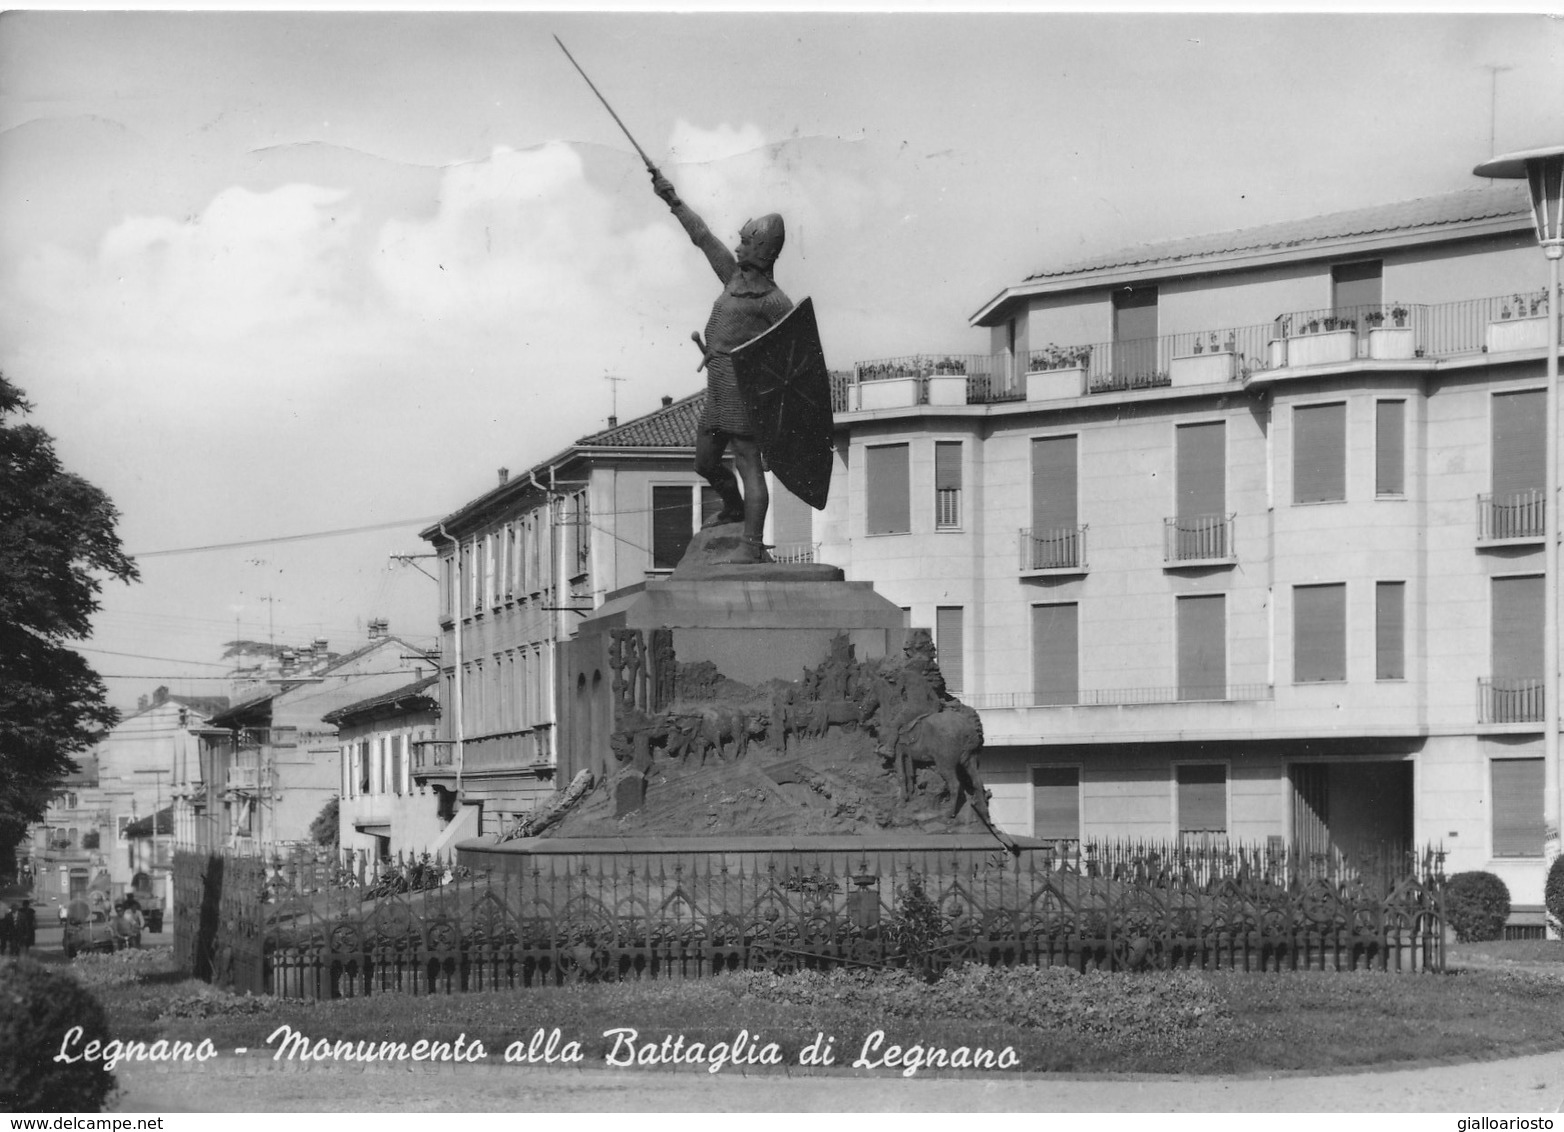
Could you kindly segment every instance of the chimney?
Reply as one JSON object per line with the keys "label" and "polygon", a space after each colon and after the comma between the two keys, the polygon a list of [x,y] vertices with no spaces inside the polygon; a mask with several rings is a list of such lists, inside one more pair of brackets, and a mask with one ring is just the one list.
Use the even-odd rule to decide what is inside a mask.
{"label": "chimney", "polygon": [[327,654],[328,648],[328,639],[321,637],[316,637],[313,642],[313,648],[316,653],[323,657]]}
{"label": "chimney", "polygon": [[663,408],[671,407],[673,400],[672,396],[664,394],[661,398],[661,404]]}
{"label": "chimney", "polygon": [[498,470],[498,481],[501,486],[508,482],[509,471],[507,467],[502,466]]}
{"label": "chimney", "polygon": [[388,620],[383,618],[371,619],[368,625],[368,636],[370,640],[375,640],[383,638],[388,635]]}
{"label": "chimney", "polygon": [[153,706],[158,706],[168,701],[169,696],[169,690],[167,686],[160,686],[153,692]]}
{"label": "chimney", "polygon": [[617,415],[609,415],[607,418],[607,427],[612,428],[617,427]]}
{"label": "chimney", "polygon": [[149,706],[149,698],[145,695],[138,696],[138,702],[137,711],[145,711]]}

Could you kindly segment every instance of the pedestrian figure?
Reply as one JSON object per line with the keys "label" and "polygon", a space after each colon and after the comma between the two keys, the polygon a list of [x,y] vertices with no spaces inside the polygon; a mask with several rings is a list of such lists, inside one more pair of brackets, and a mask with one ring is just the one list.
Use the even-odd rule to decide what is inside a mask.
{"label": "pedestrian figure", "polygon": [[3,905],[4,912],[0,916],[0,957],[11,955],[15,925],[15,914],[11,905],[7,903]]}
{"label": "pedestrian figure", "polygon": [[30,900],[24,899],[15,916],[13,931],[13,953],[19,956],[27,956],[36,942],[36,915]]}

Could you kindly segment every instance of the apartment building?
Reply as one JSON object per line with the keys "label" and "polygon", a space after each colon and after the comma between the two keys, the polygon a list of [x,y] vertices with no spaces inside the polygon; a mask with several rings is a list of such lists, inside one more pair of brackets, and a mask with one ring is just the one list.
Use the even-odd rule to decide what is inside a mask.
{"label": "apartment building", "polygon": [[416,780],[412,772],[414,747],[437,738],[439,676],[432,673],[395,689],[325,713],[323,722],[337,726],[341,774],[338,814],[338,845],[353,851],[372,862],[398,854],[443,851],[451,840],[471,834],[464,828],[452,825],[457,813],[452,793]]}
{"label": "apartment building", "polygon": [[1112,836],[1285,839],[1367,856],[1425,842],[1444,845],[1450,870],[1487,868],[1505,879],[1518,906],[1539,906],[1557,768],[1545,766],[1543,660],[1546,277],[1524,189],[1507,185],[1128,250],[1039,271],[989,299],[969,320],[992,335],[986,354],[864,361],[838,404],[839,458],[828,509],[814,520],[822,560],[845,566],[934,630],[948,683],[982,712],[995,815],[1011,832],[1063,839]]}

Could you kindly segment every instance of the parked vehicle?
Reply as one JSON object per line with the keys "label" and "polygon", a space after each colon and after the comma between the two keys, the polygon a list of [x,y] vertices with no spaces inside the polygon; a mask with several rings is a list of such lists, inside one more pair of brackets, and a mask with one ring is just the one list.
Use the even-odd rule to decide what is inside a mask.
{"label": "parked vehicle", "polygon": [[72,958],[79,953],[93,951],[115,951],[124,946],[120,935],[116,932],[110,909],[78,899],[72,901],[68,907],[63,940],[64,951],[67,958]]}

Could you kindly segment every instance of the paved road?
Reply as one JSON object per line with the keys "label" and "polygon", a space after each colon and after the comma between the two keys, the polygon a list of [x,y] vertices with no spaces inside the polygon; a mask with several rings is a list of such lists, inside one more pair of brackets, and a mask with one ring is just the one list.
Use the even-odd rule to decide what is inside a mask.
{"label": "paved road", "polygon": [[482,1065],[407,1068],[276,1065],[266,1058],[223,1057],[199,1067],[120,1066],[117,1072],[123,1088],[116,1111],[427,1111],[500,1112],[523,1111],[773,1111],[1308,1112],[1455,1112],[1478,1114],[1557,1112],[1564,1106],[1564,1052],[1497,1061],[1325,1076],[1206,1078],[1144,1075],[1080,1078],[1033,1075],[956,1079],[882,1077],[846,1074],[791,1076],[676,1071],[572,1070]]}

